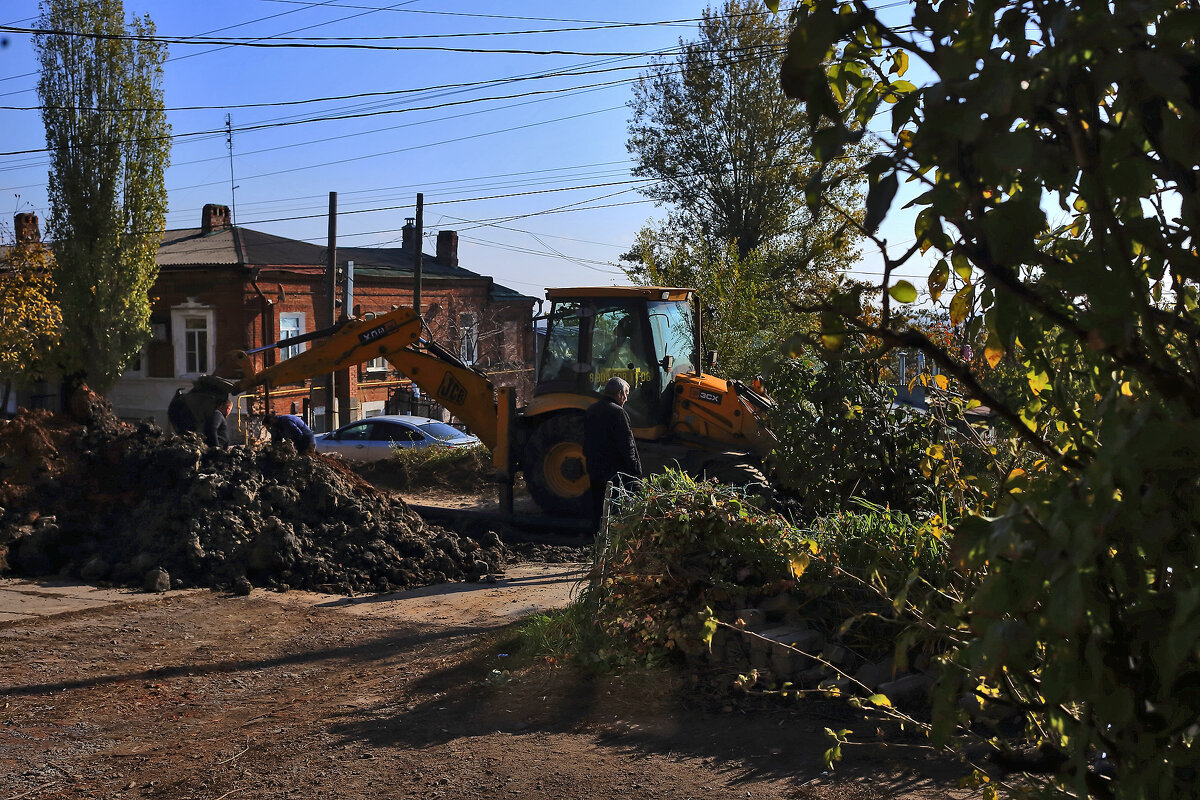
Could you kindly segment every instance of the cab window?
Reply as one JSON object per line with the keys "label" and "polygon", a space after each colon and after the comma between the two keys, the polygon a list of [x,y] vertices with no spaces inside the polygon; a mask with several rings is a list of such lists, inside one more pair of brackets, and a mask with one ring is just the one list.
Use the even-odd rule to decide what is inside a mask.
{"label": "cab window", "polygon": [[580,330],[580,304],[576,302],[556,302],[547,321],[548,327],[539,370],[539,382],[569,381],[574,382],[578,380],[578,373],[576,367],[580,358],[579,334]]}
{"label": "cab window", "polygon": [[669,355],[673,357],[673,366],[665,382],[669,383],[677,375],[694,371],[691,361],[693,357],[693,313],[691,305],[686,301],[656,301],[648,304],[650,326],[656,351],[661,357]]}
{"label": "cab window", "polygon": [[593,368],[590,373],[592,389],[599,393],[610,378],[621,377],[630,385],[630,397],[625,407],[635,428],[654,425],[658,403],[659,378],[650,339],[645,332],[642,303],[632,304],[608,304],[597,307],[592,327],[591,350],[591,363]]}

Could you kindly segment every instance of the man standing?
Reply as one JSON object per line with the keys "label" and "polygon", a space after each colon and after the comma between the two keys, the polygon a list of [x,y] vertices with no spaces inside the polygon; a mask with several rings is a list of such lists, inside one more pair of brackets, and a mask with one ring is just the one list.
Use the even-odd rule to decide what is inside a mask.
{"label": "man standing", "polygon": [[292,442],[298,453],[306,453],[315,450],[315,437],[313,432],[299,416],[291,414],[269,414],[265,421],[271,432],[272,438],[276,442],[286,440]]}
{"label": "man standing", "polygon": [[641,475],[641,464],[628,415],[623,407],[629,397],[630,385],[621,377],[613,377],[606,382],[601,398],[586,411],[584,422],[584,452],[591,489],[593,529],[598,532],[602,516],[605,488],[608,481],[617,481],[620,474],[633,479]]}
{"label": "man standing", "polygon": [[232,410],[232,400],[227,396],[206,420],[203,429],[203,436],[207,444],[211,447],[225,448],[229,446],[227,419]]}
{"label": "man standing", "polygon": [[225,448],[229,445],[227,418],[232,409],[232,401],[227,393],[210,390],[194,390],[185,392],[182,388],[175,395],[168,408],[168,417],[172,427],[177,434],[192,432],[200,434],[208,446]]}

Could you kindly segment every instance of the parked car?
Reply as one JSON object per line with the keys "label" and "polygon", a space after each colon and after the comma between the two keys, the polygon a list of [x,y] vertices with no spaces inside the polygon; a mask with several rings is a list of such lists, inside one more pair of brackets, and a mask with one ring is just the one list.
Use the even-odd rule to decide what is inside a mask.
{"label": "parked car", "polygon": [[315,442],[317,452],[338,455],[352,461],[371,462],[387,459],[393,454],[395,448],[422,448],[434,446],[462,447],[479,444],[480,440],[474,435],[467,434],[439,420],[416,416],[385,415],[372,417],[348,424],[326,434],[318,436]]}

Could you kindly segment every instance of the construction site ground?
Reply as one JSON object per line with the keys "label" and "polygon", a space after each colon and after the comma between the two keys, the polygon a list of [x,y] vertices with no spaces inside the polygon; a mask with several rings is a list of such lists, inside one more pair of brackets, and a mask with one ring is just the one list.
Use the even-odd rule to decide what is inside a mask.
{"label": "construction site ground", "polygon": [[[246,597],[198,589],[153,594],[67,583],[0,581],[0,799],[49,798],[445,798],[929,798],[955,795],[955,769],[932,758],[915,742],[880,736],[847,709],[829,701],[787,708],[690,698],[686,679],[664,675],[600,676],[542,660],[511,669],[511,625],[526,614],[567,604],[577,587],[582,565],[517,564],[492,583],[455,583],[398,593],[352,597],[256,589]],[[832,774],[822,765],[826,728],[856,727],[862,742]],[[437,502],[437,492],[412,498],[416,503]]]}
{"label": "construction site ground", "polygon": [[[0,800],[67,798],[168,798],[178,800],[369,798],[807,798],[946,797],[957,769],[931,757],[918,740],[877,728],[841,702],[820,700],[792,705],[720,692],[684,673],[637,671],[595,674],[577,664],[528,657],[515,649],[514,626],[533,612],[565,606],[578,590],[589,539],[544,525],[531,536],[495,518],[495,491],[479,463],[425,477],[432,490],[388,485],[401,476],[381,469],[360,475],[334,458],[299,456],[291,446],[208,448],[195,436],[173,437],[150,425],[124,426],[100,397],[84,392],[69,419],[29,411],[0,427],[0,614]],[[836,773],[824,771],[825,729],[854,728],[856,742]],[[440,505],[438,523],[427,522],[412,509]],[[514,509],[529,509],[529,496],[519,490]]]}

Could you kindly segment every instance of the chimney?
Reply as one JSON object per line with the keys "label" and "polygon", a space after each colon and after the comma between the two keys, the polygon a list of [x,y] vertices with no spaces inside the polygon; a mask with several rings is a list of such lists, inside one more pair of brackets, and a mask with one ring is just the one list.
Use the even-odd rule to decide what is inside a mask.
{"label": "chimney", "polygon": [[206,204],[202,209],[201,232],[205,234],[231,228],[229,206],[214,204]]}
{"label": "chimney", "polygon": [[38,217],[32,213],[19,213],[14,216],[14,227],[16,243],[18,246],[37,243],[41,241]]}
{"label": "chimney", "polygon": [[458,253],[458,235],[456,231],[450,230],[443,230],[438,232],[436,255],[438,261],[444,265],[456,268],[459,264]]}
{"label": "chimney", "polygon": [[413,247],[413,243],[415,228],[415,218],[406,218],[405,223],[402,229],[402,249],[411,252]]}

